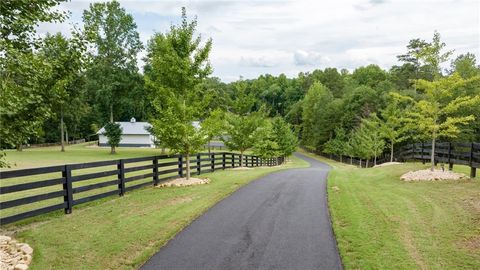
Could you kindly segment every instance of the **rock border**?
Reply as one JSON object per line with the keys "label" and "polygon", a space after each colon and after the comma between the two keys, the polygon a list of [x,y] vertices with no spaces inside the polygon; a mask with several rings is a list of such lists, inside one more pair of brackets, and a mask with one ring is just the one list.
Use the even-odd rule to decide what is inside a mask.
{"label": "rock border", "polygon": [[33,250],[28,244],[24,243],[19,243],[15,240],[8,236],[0,235],[0,270],[24,270],[28,269],[31,262],[32,262]]}

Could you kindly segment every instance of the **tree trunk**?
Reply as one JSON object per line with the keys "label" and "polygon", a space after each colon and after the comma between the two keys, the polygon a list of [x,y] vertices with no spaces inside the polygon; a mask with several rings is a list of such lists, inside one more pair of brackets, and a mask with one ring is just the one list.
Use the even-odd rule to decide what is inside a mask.
{"label": "tree trunk", "polygon": [[186,179],[189,180],[190,178],[190,158],[189,154],[187,154],[185,155],[186,165]]}
{"label": "tree trunk", "polygon": [[344,156],[340,155],[340,162],[343,162],[343,157]]}
{"label": "tree trunk", "polygon": [[165,147],[162,147],[161,150],[161,154],[165,154]]}
{"label": "tree trunk", "polygon": [[69,141],[68,130],[69,129],[65,128],[65,140],[67,147],[69,143]]}
{"label": "tree trunk", "polygon": [[110,105],[110,122],[113,123],[113,105]]}
{"label": "tree trunk", "polygon": [[362,159],[359,159],[359,165],[361,169],[362,167]]}
{"label": "tree trunk", "polygon": [[369,159],[366,159],[366,167],[364,168],[368,168],[369,163]]}
{"label": "tree trunk", "polygon": [[350,157],[350,165],[353,165],[353,159],[354,158]]}
{"label": "tree trunk", "polygon": [[211,153],[211,142],[209,139],[208,144],[208,153]]}
{"label": "tree trunk", "polygon": [[111,154],[115,154],[116,153],[115,148],[115,146],[111,146]]}
{"label": "tree trunk", "polygon": [[64,119],[63,110],[63,106],[61,107],[60,118],[60,126],[61,142],[61,152],[65,152],[64,139]]}
{"label": "tree trunk", "polygon": [[393,162],[394,146],[393,142],[391,142],[391,147],[390,151],[391,149],[390,153],[391,151],[390,156],[390,162]]}
{"label": "tree trunk", "polygon": [[432,141],[431,158],[431,171],[434,171],[435,165],[435,143],[436,139],[434,135]]}
{"label": "tree trunk", "polygon": [[22,143],[18,143],[16,147],[16,150],[19,151],[23,151],[23,148]]}
{"label": "tree trunk", "polygon": [[375,153],[374,160],[374,166],[378,165],[377,164],[377,156]]}

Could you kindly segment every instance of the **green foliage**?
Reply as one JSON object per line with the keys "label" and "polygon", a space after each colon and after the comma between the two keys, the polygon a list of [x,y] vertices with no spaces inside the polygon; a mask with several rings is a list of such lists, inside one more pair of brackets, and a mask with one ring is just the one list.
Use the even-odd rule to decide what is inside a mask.
{"label": "green foliage", "polygon": [[335,137],[331,139],[324,144],[324,148],[323,152],[330,154],[334,154],[339,156],[346,155],[350,155],[347,135],[344,129],[338,126],[335,130]]}
{"label": "green foliage", "polygon": [[13,49],[28,50],[34,42],[34,37],[38,24],[42,22],[62,22],[67,16],[66,12],[62,12],[54,9],[58,4],[66,0],[45,0],[41,1],[19,0],[2,0],[0,6],[0,49],[6,48]]}
{"label": "green foliage", "polygon": [[277,137],[275,133],[274,134],[274,129],[271,121],[264,120],[262,124],[257,128],[253,134],[253,153],[263,158],[268,158],[277,157],[281,155],[280,147],[277,141]]}
{"label": "green foliage", "polygon": [[195,35],[197,20],[187,21],[186,8],[182,8],[182,22],[179,26],[172,25],[168,33],[158,33],[149,41],[147,62],[151,69],[146,75],[147,85],[155,94],[155,99],[153,100],[154,116],[152,120],[153,130],[158,139],[174,153],[179,153],[186,156],[187,166],[187,178],[190,178],[189,155],[195,153],[205,142],[205,133],[202,128],[198,129],[192,126],[192,122],[200,119],[205,109],[201,94],[198,87],[212,71],[208,58],[211,48],[211,40],[207,41],[205,45],[201,46],[201,38]]}
{"label": "green foliage", "polygon": [[452,61],[451,65],[452,71],[451,69],[451,73],[457,72],[462,78],[467,79],[480,75],[480,66],[476,64],[476,59],[475,55],[471,53],[466,53],[468,54],[463,54],[459,55],[456,59]]}
{"label": "green foliage", "polygon": [[291,125],[286,122],[283,118],[279,117],[275,117],[271,122],[273,135],[275,136],[275,141],[278,146],[279,155],[286,157],[290,156],[296,149],[298,144],[298,140],[297,137],[293,131]]}
{"label": "green foliage", "polygon": [[91,45],[95,48],[95,52],[92,57],[92,62],[87,74],[88,79],[87,88],[98,103],[97,109],[101,111],[105,114],[108,112],[110,116],[110,122],[113,122],[114,116],[114,110],[119,115],[119,106],[125,101],[125,97],[132,99],[138,98],[138,96],[128,96],[128,93],[137,88],[138,86],[132,83],[138,82],[136,61],[138,52],[143,48],[133,17],[124,10],[116,0],[110,2],[90,4],[89,9],[84,11],[83,15],[84,29],[84,34]]}
{"label": "green foliage", "polygon": [[122,129],[120,126],[120,124],[116,123],[109,122],[104,126],[105,132],[102,134],[105,135],[108,139],[108,144],[110,145],[111,149],[111,154],[115,154],[115,149],[119,144],[121,140],[122,133]]}
{"label": "green foliage", "polygon": [[[241,115],[230,113],[226,113],[226,124],[225,129],[227,136],[224,140],[225,145],[231,150],[240,151],[242,158],[243,154],[247,149],[252,148],[256,140],[254,134],[258,127],[262,124],[262,120],[261,116],[257,113],[253,113],[249,115]],[[240,165],[243,166],[242,160]]]}
{"label": "green foliage", "polygon": [[[206,136],[206,140],[209,144],[210,145],[210,140],[211,142],[214,138],[219,137],[224,134],[225,128],[225,112],[219,109],[215,109],[201,124],[201,127]],[[210,146],[209,147],[209,152],[210,150]]]}

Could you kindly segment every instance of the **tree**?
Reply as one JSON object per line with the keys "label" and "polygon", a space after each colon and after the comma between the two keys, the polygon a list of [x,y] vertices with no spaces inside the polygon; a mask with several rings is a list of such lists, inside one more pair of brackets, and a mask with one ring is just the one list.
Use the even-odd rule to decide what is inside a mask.
{"label": "tree", "polygon": [[[390,162],[393,162],[394,145],[403,141],[408,138],[405,129],[403,120],[406,112],[399,106],[405,99],[401,96],[395,93],[391,93],[391,99],[387,107],[380,111],[383,121],[380,126],[384,137],[389,141],[390,149]],[[408,102],[409,99],[405,100]]]}
{"label": "tree", "polygon": [[382,122],[374,112],[367,118],[362,120],[362,125],[360,128],[360,133],[362,137],[362,140],[366,147],[367,166],[368,168],[368,161],[373,155],[374,159],[374,166],[377,162],[377,157],[382,153],[385,147],[385,143],[382,132]]}
{"label": "tree", "polygon": [[102,134],[105,135],[108,139],[108,144],[110,145],[111,149],[111,154],[115,154],[116,153],[115,148],[118,147],[121,140],[122,133],[122,129],[119,123],[112,123],[110,122],[105,125],[105,132]]}
{"label": "tree", "polygon": [[226,124],[225,131],[226,129],[227,138],[224,138],[224,142],[229,149],[237,151],[240,151],[240,166],[243,167],[243,158],[244,152],[248,149],[253,147],[255,142],[257,139],[254,134],[258,127],[261,126],[262,119],[258,113],[253,113],[249,115],[241,115],[230,113],[226,114]]}
{"label": "tree", "polygon": [[424,99],[415,102],[413,109],[408,113],[407,120],[409,125],[407,127],[417,131],[416,139],[430,139],[432,143],[431,160],[431,170],[434,171],[434,166],[435,144],[438,138],[453,138],[457,137],[464,127],[475,119],[474,114],[469,114],[469,110],[477,108],[480,104],[480,96],[457,95],[459,91],[473,81],[463,79],[457,74],[452,75],[432,82],[424,80],[419,80],[417,84],[419,89],[424,91]]}
{"label": "tree", "polygon": [[210,147],[211,141],[216,137],[222,136],[225,130],[225,112],[219,109],[215,109],[210,115],[210,116],[205,119],[201,124],[201,126],[205,133],[207,138],[206,139],[208,143],[208,148],[209,154],[211,150]]}
{"label": "tree", "polygon": [[340,156],[340,160],[342,163],[342,155],[348,155],[347,143],[347,139],[345,130],[341,127],[337,127],[335,130],[335,137],[326,142],[324,146],[324,150],[323,152],[330,154],[334,154]]}
{"label": "tree", "polygon": [[2,0],[0,7],[0,48],[8,47],[22,50],[31,48],[36,30],[37,25],[41,22],[62,22],[66,17],[67,13],[52,9],[65,0],[24,1],[12,0]]}
{"label": "tree", "polygon": [[440,34],[435,30],[432,42],[427,44],[426,46],[423,46],[419,52],[419,57],[429,68],[434,77],[434,80],[438,79],[442,74],[440,64],[448,60],[451,55],[452,55],[453,51],[451,50],[445,52],[441,52],[445,49],[446,44],[440,40]]}
{"label": "tree", "polygon": [[168,33],[156,33],[149,42],[147,63],[151,66],[151,71],[147,73],[146,84],[156,94],[156,98],[152,102],[155,118],[151,120],[155,136],[173,152],[184,155],[186,162],[186,178],[190,179],[190,155],[198,151],[205,142],[205,133],[203,129],[193,127],[192,122],[197,121],[204,112],[202,97],[197,91],[198,87],[212,71],[208,58],[211,48],[211,39],[201,46],[201,37],[195,35],[197,20],[188,21],[185,8],[182,8],[182,20],[180,26],[172,25]]}
{"label": "tree", "polygon": [[69,112],[73,114],[78,114],[82,113],[83,99],[80,103],[78,99],[82,98],[82,89],[73,85],[77,80],[83,65],[85,47],[81,36],[75,33],[72,39],[68,39],[58,33],[54,35],[47,34],[43,41],[43,44],[40,50],[41,54],[50,65],[52,70],[52,73],[46,87],[51,88],[51,94],[50,103],[52,107],[52,111],[56,112],[60,119],[60,130],[61,152],[65,151],[64,145],[65,131],[64,116],[65,112]]}
{"label": "tree", "polygon": [[276,117],[271,121],[272,127],[272,131],[275,138],[275,142],[277,143],[278,147],[279,154],[285,157],[289,156],[295,151],[298,144],[298,140],[290,125],[281,117]]}
{"label": "tree", "polygon": [[279,145],[277,141],[277,137],[275,133],[274,134],[274,129],[271,121],[265,120],[262,125],[257,128],[253,134],[254,141],[253,146],[253,150],[254,154],[259,156],[263,158],[268,158],[277,157],[281,154],[281,150]]}
{"label": "tree", "polygon": [[459,55],[456,59],[451,62],[451,75],[452,73],[457,72],[462,78],[467,79],[480,75],[480,67],[476,63],[476,59],[475,55],[471,53],[466,53],[468,54],[463,54]]}
{"label": "tree", "polygon": [[[425,40],[417,39],[419,38],[410,40],[408,45],[407,46],[407,53],[402,55],[398,55],[397,58],[398,60],[403,62],[406,64],[410,64],[412,65],[414,70],[414,74],[413,78],[407,78],[409,79],[413,79],[414,82],[420,78],[419,76],[419,72],[421,67],[421,61],[420,63],[421,54],[424,49],[424,48],[428,46],[428,44]],[[414,83],[414,87],[416,87],[415,85]]]}
{"label": "tree", "polygon": [[136,64],[137,54],[143,47],[138,34],[136,25],[132,16],[123,9],[117,1],[113,1],[102,3],[94,3],[83,13],[84,33],[88,40],[96,49],[92,65],[87,73],[89,77],[87,86],[96,98],[109,113],[111,123],[114,119],[114,111],[121,103],[123,99],[131,88],[130,82],[133,81],[138,69]]}
{"label": "tree", "polygon": [[315,82],[308,91],[302,103],[303,107],[302,118],[303,122],[302,129],[302,144],[311,149],[318,150],[330,137],[330,133],[331,131],[329,127],[334,126],[331,120],[332,112],[331,107],[328,105],[332,104],[333,96],[327,88],[318,82]]}

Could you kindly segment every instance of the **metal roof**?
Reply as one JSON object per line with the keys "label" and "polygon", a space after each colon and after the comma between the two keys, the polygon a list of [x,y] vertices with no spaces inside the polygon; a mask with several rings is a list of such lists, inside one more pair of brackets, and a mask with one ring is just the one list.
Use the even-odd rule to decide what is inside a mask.
{"label": "metal roof", "polygon": [[[127,134],[134,135],[150,135],[150,134],[146,129],[152,126],[150,123],[146,122],[114,122],[119,124],[122,129],[122,134],[129,135]],[[98,134],[102,134],[106,131],[105,130],[103,126],[97,133]]]}

